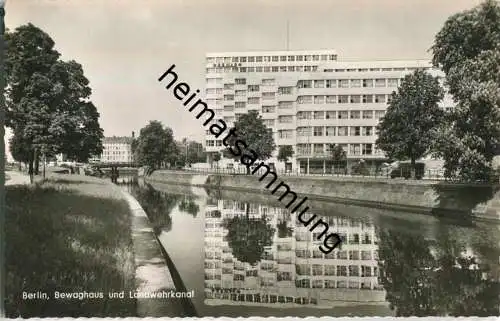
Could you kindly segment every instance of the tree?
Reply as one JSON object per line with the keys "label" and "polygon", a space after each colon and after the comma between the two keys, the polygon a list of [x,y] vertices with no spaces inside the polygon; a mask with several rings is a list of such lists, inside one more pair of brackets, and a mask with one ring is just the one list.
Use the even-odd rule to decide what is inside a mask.
{"label": "tree", "polygon": [[347,162],[347,155],[344,149],[340,145],[330,144],[330,152],[333,163],[335,169],[335,166],[339,166],[339,164],[346,164]]}
{"label": "tree", "polygon": [[241,262],[246,262],[254,265],[261,260],[264,252],[264,247],[272,245],[272,241],[275,231],[268,223],[266,217],[256,218],[249,218],[249,210],[250,204],[246,203],[246,215],[234,217],[225,221],[224,226],[228,231],[227,237],[229,246],[230,246],[235,257],[237,259]]}
{"label": "tree", "polygon": [[500,63],[500,5],[495,1],[489,0],[472,9],[450,16],[436,36],[432,48],[434,65],[441,68],[446,75],[446,83],[450,92],[458,103],[451,115],[451,122],[447,124],[436,146],[437,151],[436,155],[444,158],[446,175],[471,181],[488,179],[492,173],[492,159],[498,152],[500,144],[500,78],[498,74]]}
{"label": "tree", "polygon": [[417,70],[404,78],[397,92],[392,92],[392,99],[388,107],[385,115],[377,127],[379,134],[375,144],[389,156],[387,157],[402,160],[410,158],[412,178],[415,178],[415,161],[431,152],[438,129],[442,123],[444,118],[444,111],[438,106],[438,102],[442,100],[444,96],[444,92],[439,83],[439,79],[423,71]]}
{"label": "tree", "polygon": [[290,145],[284,145],[279,147],[278,155],[277,157],[278,161],[281,161],[286,164],[291,157],[293,156],[294,152],[293,147]]}
{"label": "tree", "polygon": [[173,131],[167,127],[164,128],[161,122],[157,121],[150,121],[148,125],[141,129],[138,139],[136,148],[137,160],[140,165],[144,166],[148,166],[154,169],[159,169],[166,160],[172,161],[173,157],[177,154],[177,150],[173,135]]}
{"label": "tree", "polygon": [[[251,110],[246,114],[242,114],[238,120],[234,123],[234,128],[236,128],[237,138],[233,138],[228,139],[230,146],[234,146],[236,139],[239,139],[243,141],[247,144],[247,151],[253,150],[257,157],[255,161],[259,160],[264,161],[270,158],[276,147],[271,129],[266,127],[261,115],[259,115],[257,111]],[[247,166],[247,174],[250,174],[250,166]],[[241,156],[236,156],[239,161]]]}
{"label": "tree", "polygon": [[[53,49],[55,43],[46,33],[31,24],[16,28],[15,32],[6,34],[7,47],[6,60],[6,68],[8,85],[7,96],[6,125],[12,129],[16,137],[13,141],[22,149],[17,149],[18,160],[28,161],[30,170],[30,177],[38,172],[38,165],[33,170],[33,164],[38,164],[40,156],[53,156],[58,153],[65,153],[71,160],[85,161],[94,154],[102,153],[102,144],[103,132],[98,123],[99,114],[94,106],[89,100],[91,92],[88,79],[84,75],[82,66],[74,61],[65,62],[59,60],[59,53]],[[24,156],[19,155],[21,151]]]}
{"label": "tree", "polygon": [[192,196],[185,196],[181,201],[179,205],[179,210],[186,213],[190,214],[194,217],[196,217],[199,211],[199,207]]}

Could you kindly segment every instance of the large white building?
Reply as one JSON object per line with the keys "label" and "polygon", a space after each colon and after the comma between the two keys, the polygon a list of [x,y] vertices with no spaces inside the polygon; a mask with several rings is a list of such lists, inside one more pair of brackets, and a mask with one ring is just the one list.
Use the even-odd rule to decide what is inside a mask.
{"label": "large white building", "polygon": [[[215,119],[222,118],[230,125],[234,123],[240,115],[252,110],[258,110],[268,127],[272,128],[276,144],[275,157],[280,146],[293,145],[294,155],[286,168],[294,170],[299,169],[303,172],[320,173],[328,171],[331,167],[329,148],[330,144],[338,144],[345,149],[349,161],[362,159],[372,164],[380,163],[386,160],[384,154],[375,147],[376,127],[380,118],[384,116],[392,92],[396,90],[404,76],[418,69],[423,69],[436,76],[442,76],[441,72],[432,68],[431,62],[424,60],[400,61],[338,61],[336,50],[320,50],[316,51],[284,51],[208,53],[206,59],[206,90],[205,101],[216,113]],[[217,139],[207,131],[204,144],[208,152],[220,151],[225,148],[222,143],[223,135]],[[279,170],[286,166],[274,157],[267,161],[274,164]],[[453,104],[450,98],[446,97],[442,103],[442,107],[451,108]]]}
{"label": "large white building", "polygon": [[118,137],[115,136],[111,137],[105,137],[103,140],[103,152],[100,156],[99,161],[105,163],[129,163],[133,162],[132,143],[133,137]]}
{"label": "large white building", "polygon": [[[325,255],[320,249],[323,240],[316,240],[323,229],[311,231],[285,209],[230,200],[218,200],[206,206],[205,221],[205,304],[212,305],[252,305],[287,308],[303,305],[327,308],[342,305],[370,304],[386,306],[385,291],[378,280],[379,273],[378,262],[378,241],[374,225],[368,222],[342,217],[320,217],[329,224],[329,232],[338,233],[343,240],[341,247]],[[228,231],[224,224],[225,220],[248,213],[251,219],[267,218],[269,226],[275,230],[271,245],[265,247],[262,259],[254,265],[237,259],[226,238]],[[280,232],[280,224],[286,224],[288,232]]]}

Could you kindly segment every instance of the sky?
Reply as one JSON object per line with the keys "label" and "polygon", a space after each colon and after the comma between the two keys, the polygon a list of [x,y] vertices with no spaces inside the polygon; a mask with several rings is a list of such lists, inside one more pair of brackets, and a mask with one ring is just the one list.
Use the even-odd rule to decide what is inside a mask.
{"label": "sky", "polygon": [[189,84],[191,88],[204,89],[205,56],[206,52],[285,50],[287,43],[287,21],[289,21],[289,50],[336,49],[340,60],[385,60],[430,59],[429,49],[436,34],[450,15],[472,8],[481,2],[473,0],[243,0],[65,0],[7,0],[5,21],[7,28],[12,29],[30,22],[45,31],[52,37],[63,60],[75,60],[82,65],[93,92],[91,98],[100,113],[100,123],[106,136],[130,136],[132,131],[137,132],[151,120],[158,120],[172,129],[177,140],[185,137],[202,141],[203,129],[199,121],[183,108],[178,100],[158,83],[157,78],[174,63],[179,79]]}

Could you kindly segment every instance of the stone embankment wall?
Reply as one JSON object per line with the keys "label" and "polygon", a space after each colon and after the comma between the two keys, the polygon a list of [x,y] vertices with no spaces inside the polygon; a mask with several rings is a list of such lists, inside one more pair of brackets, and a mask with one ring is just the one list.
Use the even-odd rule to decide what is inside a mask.
{"label": "stone embankment wall", "polygon": [[[282,176],[272,185],[270,190],[265,187],[270,181],[269,177],[260,182],[258,175],[227,175],[215,174],[201,175],[194,173],[175,171],[155,171],[145,179],[150,181],[186,185],[203,186],[208,188],[260,193],[271,195],[270,191],[282,181],[288,185],[290,189],[299,195],[299,200],[306,196],[311,200],[330,201],[334,202],[417,213],[452,216],[470,216],[471,212],[478,218],[500,220],[500,185],[453,184],[443,182],[399,180],[345,177],[306,177]],[[273,197],[279,197],[285,188],[281,188]]]}

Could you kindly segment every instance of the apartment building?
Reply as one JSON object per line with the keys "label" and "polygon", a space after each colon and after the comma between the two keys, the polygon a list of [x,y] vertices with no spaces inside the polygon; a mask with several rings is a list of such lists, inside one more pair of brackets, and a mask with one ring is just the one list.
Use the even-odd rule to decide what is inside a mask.
{"label": "apartment building", "polygon": [[[340,217],[320,217],[337,233],[344,239],[340,248],[326,255],[318,249],[322,241],[316,241],[317,236],[311,232],[286,209],[229,200],[214,200],[207,205],[205,216],[205,304],[212,305],[256,305],[285,308],[300,305],[315,307],[331,307],[343,302],[354,304],[368,304],[385,305],[385,291],[378,281],[378,243],[374,226],[366,222]],[[226,238],[228,232],[224,225],[223,220],[246,214],[252,219],[259,219],[265,216],[270,226],[275,229],[274,237],[270,246],[265,247],[262,259],[254,265],[237,260]]]}
{"label": "apartment building", "polygon": [[134,136],[132,133],[132,137],[115,137],[117,136],[109,137],[105,137],[103,140],[103,152],[100,156],[99,159],[100,162],[109,163],[129,163],[133,162],[132,143]]}
{"label": "apartment building", "polygon": [[[423,69],[435,76],[442,76],[441,71],[433,69],[429,61],[425,60],[399,61],[338,61],[336,50],[321,50],[317,51],[288,51],[212,53],[206,55],[206,84],[205,101],[216,113],[216,118],[224,119],[228,125],[233,125],[240,115],[256,109],[262,116],[266,125],[272,129],[277,148],[273,158],[267,161],[274,164],[277,169],[299,169],[303,172],[318,173],[328,172],[332,165],[329,148],[333,144],[338,144],[345,150],[349,163],[362,159],[373,165],[387,161],[384,153],[376,148],[375,143],[377,137],[376,126],[384,115],[391,98],[391,93],[396,90],[404,76],[418,69]],[[279,163],[276,158],[279,146],[293,145],[294,155],[289,164]],[[204,144],[208,152],[220,151],[224,148],[221,137],[217,139],[207,131]],[[448,95],[441,104],[446,108],[451,108],[454,104]],[[233,160],[222,160],[229,163]]]}

